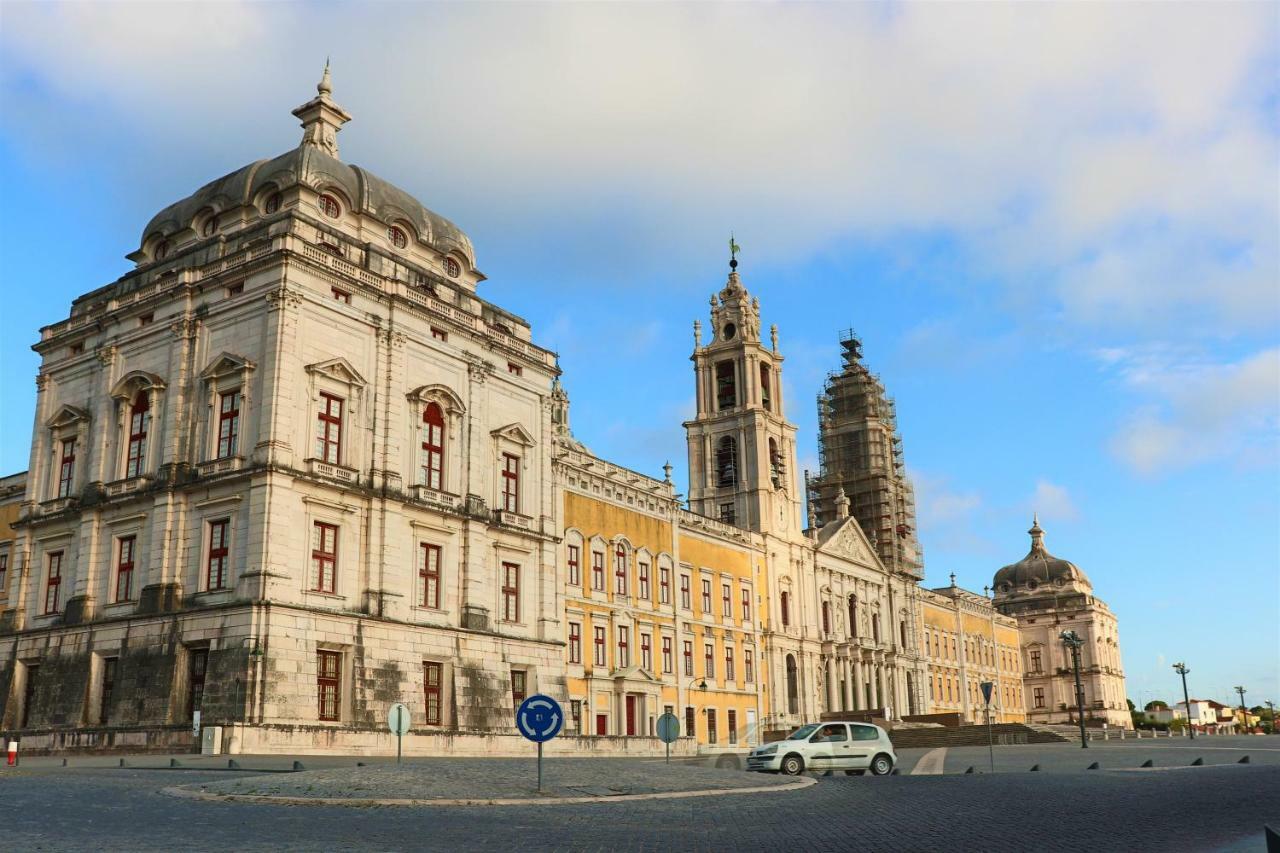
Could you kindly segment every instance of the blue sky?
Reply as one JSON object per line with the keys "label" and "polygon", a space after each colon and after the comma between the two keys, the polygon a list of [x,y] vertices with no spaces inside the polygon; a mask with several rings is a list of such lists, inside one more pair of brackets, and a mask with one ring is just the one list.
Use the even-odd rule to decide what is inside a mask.
{"label": "blue sky", "polygon": [[928,582],[981,588],[998,568],[1025,555],[1031,511],[1039,510],[1050,550],[1079,564],[1119,617],[1129,694],[1137,702],[1174,695],[1173,661],[1188,660],[1193,692],[1225,700],[1239,683],[1253,702],[1280,698],[1280,121],[1275,4],[500,5],[339,4],[7,5],[0,12],[0,272],[8,299],[0,348],[0,472],[26,468],[34,393],[36,329],[65,316],[72,298],[124,274],[145,222],[160,208],[240,165],[296,146],[300,133],[289,110],[309,98],[326,55],[333,58],[334,97],[355,116],[340,137],[342,156],[402,186],[468,231],[488,279],[480,293],[532,321],[536,340],[560,352],[576,435],[601,455],[656,476],[669,458],[685,483],[682,421],[692,410],[691,327],[725,279],[729,230],[743,247],[742,278],[780,332],[788,413],[800,429],[802,466],[816,465],[815,396],[838,360],[838,334],[852,327],[897,402],[908,466],[916,484]]}

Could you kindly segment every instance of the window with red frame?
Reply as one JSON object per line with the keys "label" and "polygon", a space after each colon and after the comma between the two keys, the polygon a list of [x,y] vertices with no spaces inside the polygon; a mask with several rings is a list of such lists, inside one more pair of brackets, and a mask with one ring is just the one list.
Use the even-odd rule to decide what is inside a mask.
{"label": "window with red frame", "polygon": [[574,622],[569,622],[569,663],[581,663],[581,628],[580,623]]}
{"label": "window with red frame", "polygon": [[722,584],[722,616],[727,617],[732,617],[732,607],[731,584]]}
{"label": "window with red frame", "polygon": [[59,612],[60,600],[60,589],[62,578],[61,570],[62,566],[63,552],[51,552],[46,559],[48,567],[44,607],[44,614],[54,614]]}
{"label": "window with red frame", "polygon": [[592,588],[599,591],[604,591],[604,556],[602,552],[596,552],[592,551]]}
{"label": "window with red frame", "polygon": [[321,721],[336,721],[340,720],[341,706],[340,685],[342,662],[341,652],[320,650],[317,654],[318,716]]}
{"label": "window with red frame", "polygon": [[681,607],[686,610],[691,610],[691,599],[690,576],[686,574],[682,574],[680,578]]}
{"label": "window with red frame", "polygon": [[615,577],[616,581],[615,590],[615,595],[626,596],[628,591],[627,554],[625,550],[622,546],[618,546],[615,553]]}
{"label": "window with red frame", "polygon": [[682,654],[684,662],[684,675],[690,677],[694,675],[693,646],[692,641],[683,641],[682,648]]}
{"label": "window with red frame", "polygon": [[321,392],[319,412],[317,416],[316,457],[323,462],[331,464],[341,464],[342,423],[344,402],[342,398]]}
{"label": "window with red frame", "polygon": [[659,604],[670,604],[670,569],[667,567],[659,567]]}
{"label": "window with red frame", "polygon": [[431,334],[434,339],[439,340],[446,343],[448,339],[448,334],[445,330],[432,326],[434,327],[430,327]]}
{"label": "window with red frame", "polygon": [[419,602],[421,607],[440,609],[440,570],[442,550],[438,544],[422,543],[420,549],[419,573],[421,594]]}
{"label": "window with red frame", "polygon": [[673,672],[673,642],[671,637],[662,637],[662,666],[664,674]]}
{"label": "window with red frame", "polygon": [[133,535],[118,539],[117,580],[115,595],[115,602],[131,601],[132,586],[135,564],[136,539]]}
{"label": "window with red frame", "polygon": [[9,558],[9,554],[7,553],[0,553],[0,595],[5,595],[7,588],[7,574]]}
{"label": "window with red frame", "polygon": [[444,436],[445,424],[443,411],[438,403],[432,402],[426,406],[423,416],[423,429],[421,447],[423,454],[422,462],[423,484],[431,489],[439,491],[444,489],[443,463],[444,457]]}
{"label": "window with red frame", "polygon": [[725,647],[725,679],[732,683],[735,679],[735,661],[734,650],[730,647]]}
{"label": "window with red frame", "polygon": [[321,212],[326,216],[330,218],[337,218],[340,214],[340,206],[336,198],[327,194],[323,194],[319,196],[317,204]]}
{"label": "window with red frame", "polygon": [[237,389],[220,395],[219,408],[217,458],[221,459],[233,456],[236,452],[238,440],[238,431],[240,411],[239,407],[240,391]]}
{"label": "window with red frame", "polygon": [[503,620],[510,622],[518,622],[520,618],[519,595],[519,576],[520,568],[517,564],[509,563],[503,563],[503,583],[502,588],[503,610]]}
{"label": "window with red frame", "polygon": [[222,589],[226,586],[229,557],[229,519],[221,519],[209,522],[209,546],[206,569],[206,589],[211,591]]}
{"label": "window with red frame", "polygon": [[706,643],[704,646],[704,677],[710,679],[715,677],[715,668],[714,643]]}
{"label": "window with red frame", "polygon": [[568,555],[568,583],[573,586],[581,586],[580,552],[580,547],[576,545],[569,545],[567,549]]}
{"label": "window with red frame", "polygon": [[708,743],[715,744],[718,742],[717,715],[716,709],[709,708],[706,715],[707,717]]}
{"label": "window with red frame", "polygon": [[651,596],[650,577],[649,572],[650,568],[648,562],[638,562],[638,596],[643,600],[648,601]]}
{"label": "window with red frame", "polygon": [[512,696],[514,706],[518,708],[527,696],[527,673],[522,670],[511,670],[511,676]]}
{"label": "window with red frame", "polygon": [[751,619],[751,593],[750,589],[743,588],[741,591],[742,621],[750,623]]}
{"label": "window with red frame", "polygon": [[746,683],[754,683],[754,653],[750,648],[744,651],[744,679]]}
{"label": "window with red frame", "polygon": [[784,628],[790,626],[789,599],[789,592],[783,591],[780,595],[780,600],[781,622]]}
{"label": "window with red frame", "polygon": [[405,248],[407,245],[407,236],[404,230],[396,226],[391,226],[387,232],[388,239],[396,248]]}
{"label": "window with red frame", "polygon": [[442,664],[437,662],[424,662],[425,721],[426,725],[441,725],[443,705],[442,698],[443,670]]}
{"label": "window with red frame", "polygon": [[321,522],[315,522],[313,526],[312,567],[312,591],[334,593],[336,588],[338,526]]}
{"label": "window with red frame", "polygon": [[[342,303],[350,305],[351,303],[351,296],[350,292],[337,288],[332,288],[332,294],[334,299]],[[341,254],[340,250],[337,250],[336,247],[332,247],[335,254]]]}
{"label": "window with red frame", "polygon": [[604,627],[594,627],[593,632],[594,654],[594,665],[599,666],[606,666],[606,633]]}
{"label": "window with red frame", "polygon": [[711,615],[712,611],[711,580],[706,579],[701,580],[701,608],[703,615]]}
{"label": "window with red frame", "polygon": [[149,396],[145,390],[140,390],[135,397],[130,412],[128,444],[126,462],[126,479],[139,476],[144,472],[147,439],[150,421],[150,403]]}
{"label": "window with red frame", "polygon": [[651,635],[647,633],[642,633],[640,637],[641,655],[641,666],[644,671],[652,671],[652,660]]}
{"label": "window with red frame", "polygon": [[727,717],[728,741],[731,745],[737,743],[737,735],[736,712],[733,708],[726,711]]}
{"label": "window with red frame", "polygon": [[518,456],[504,453],[503,458],[502,481],[502,507],[505,512],[519,513],[519,468],[520,460]]}
{"label": "window with red frame", "polygon": [[523,372],[522,366],[509,361],[507,366],[509,373],[518,376],[522,376]]}
{"label": "window with red frame", "polygon": [[61,498],[70,496],[73,488],[75,458],[76,460],[76,439],[70,439],[62,441],[57,497]]}
{"label": "window with red frame", "polygon": [[629,652],[629,627],[620,625],[617,629],[617,655],[616,668],[624,668],[630,665]]}

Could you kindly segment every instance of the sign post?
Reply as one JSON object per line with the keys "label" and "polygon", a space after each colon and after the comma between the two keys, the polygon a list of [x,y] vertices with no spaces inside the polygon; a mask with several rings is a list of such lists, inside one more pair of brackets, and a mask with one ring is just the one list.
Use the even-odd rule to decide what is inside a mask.
{"label": "sign post", "polygon": [[550,697],[540,694],[535,694],[524,700],[516,711],[516,727],[525,738],[535,742],[538,748],[537,771],[537,791],[542,794],[542,744],[554,738],[559,732],[563,724],[563,713],[558,703]]}
{"label": "sign post", "polygon": [[991,712],[991,701],[994,685],[994,683],[989,681],[980,682],[980,686],[986,705],[986,711],[989,745],[990,770],[994,774],[994,759],[992,729]]}
{"label": "sign post", "polygon": [[409,710],[403,703],[396,703],[390,707],[388,714],[388,724],[390,731],[397,736],[397,764],[401,764],[402,748],[402,737],[410,730],[411,718]]}
{"label": "sign post", "polygon": [[658,736],[666,745],[666,763],[670,763],[670,745],[679,737],[680,729],[679,719],[672,712],[666,712],[657,719],[656,728]]}

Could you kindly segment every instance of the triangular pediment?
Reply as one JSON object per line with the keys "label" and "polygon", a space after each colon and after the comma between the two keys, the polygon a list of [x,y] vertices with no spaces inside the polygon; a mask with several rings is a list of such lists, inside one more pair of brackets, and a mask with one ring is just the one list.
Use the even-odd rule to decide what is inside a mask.
{"label": "triangular pediment", "polygon": [[851,516],[832,523],[823,528],[819,535],[820,539],[819,552],[869,565],[879,565],[879,559],[857,520]]}
{"label": "triangular pediment", "polygon": [[338,357],[306,366],[308,372],[326,375],[346,384],[363,387],[368,383],[346,358]]}
{"label": "triangular pediment", "polygon": [[531,447],[535,443],[532,435],[523,427],[518,423],[513,423],[494,430],[490,433],[496,438],[506,439],[521,445]]}
{"label": "triangular pediment", "polygon": [[57,428],[67,426],[80,421],[88,421],[90,417],[89,411],[73,406],[64,404],[45,422],[49,428]]}
{"label": "triangular pediment", "polygon": [[211,379],[225,375],[230,375],[253,369],[257,365],[245,358],[225,351],[211,361],[209,365],[199,375],[204,379]]}
{"label": "triangular pediment", "polygon": [[660,679],[644,670],[639,665],[632,665],[615,670],[610,677],[616,679],[620,679],[630,681],[638,681],[648,683],[661,683]]}

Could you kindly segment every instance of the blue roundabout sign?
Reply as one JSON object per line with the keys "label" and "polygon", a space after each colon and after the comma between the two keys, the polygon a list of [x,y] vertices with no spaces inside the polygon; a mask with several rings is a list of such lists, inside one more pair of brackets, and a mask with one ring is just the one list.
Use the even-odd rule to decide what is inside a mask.
{"label": "blue roundabout sign", "polygon": [[540,694],[535,694],[523,700],[516,713],[516,726],[524,737],[539,744],[552,739],[559,733],[563,725],[563,713],[558,703],[550,697]]}

